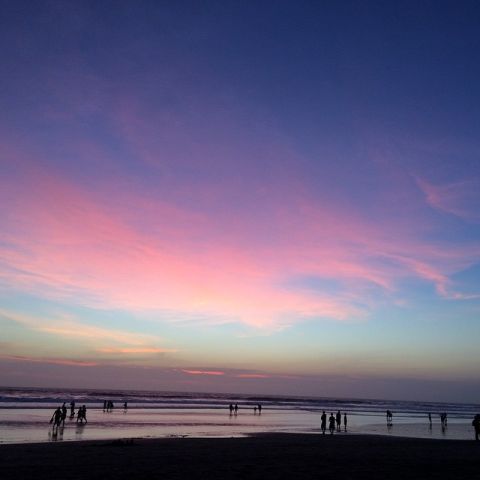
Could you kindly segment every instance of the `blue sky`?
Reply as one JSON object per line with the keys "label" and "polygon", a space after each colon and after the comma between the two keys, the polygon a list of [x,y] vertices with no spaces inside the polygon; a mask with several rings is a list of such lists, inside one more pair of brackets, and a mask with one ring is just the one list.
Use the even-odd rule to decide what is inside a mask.
{"label": "blue sky", "polygon": [[469,401],[480,401],[478,340],[480,305],[480,95],[478,58],[480,9],[476,2],[54,2],[1,2],[0,30],[2,69],[0,90],[0,385],[141,387],[163,390],[203,390]]}

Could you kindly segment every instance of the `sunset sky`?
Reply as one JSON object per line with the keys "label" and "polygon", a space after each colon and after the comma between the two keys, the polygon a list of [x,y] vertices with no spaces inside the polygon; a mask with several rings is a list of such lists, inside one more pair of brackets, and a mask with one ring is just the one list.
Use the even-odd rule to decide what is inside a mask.
{"label": "sunset sky", "polygon": [[125,388],[439,400],[480,402],[480,5],[473,1],[318,1],[0,1],[0,385]]}

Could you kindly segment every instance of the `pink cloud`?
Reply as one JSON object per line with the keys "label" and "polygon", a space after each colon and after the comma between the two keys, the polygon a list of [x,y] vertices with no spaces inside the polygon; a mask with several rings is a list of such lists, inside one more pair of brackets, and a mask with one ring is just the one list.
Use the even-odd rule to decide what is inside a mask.
{"label": "pink cloud", "polygon": [[182,369],[181,371],[184,373],[191,375],[196,375],[217,376],[221,376],[225,375],[225,372],[221,371],[207,370],[194,370]]}
{"label": "pink cloud", "polygon": [[[394,296],[398,279],[414,276],[433,283],[440,295],[460,299],[462,294],[453,291],[449,275],[479,259],[479,249],[460,252],[456,249],[430,245],[399,229],[395,222],[378,224],[335,205],[321,204],[299,187],[294,197],[282,198],[283,186],[269,197],[254,216],[250,210],[237,210],[233,216],[227,209],[209,213],[192,205],[181,205],[176,197],[149,198],[146,194],[127,190],[124,184],[106,184],[93,192],[48,171],[38,171],[29,160],[22,160],[23,168],[22,176],[2,187],[1,200],[9,207],[0,238],[1,281],[17,289],[53,298],[59,298],[98,308],[122,308],[135,311],[156,310],[176,313],[168,316],[173,322],[180,315],[189,315],[210,322],[236,321],[260,328],[282,328],[305,318],[324,317],[340,320],[364,318],[376,300],[367,293],[372,286]],[[288,285],[290,278],[310,277],[337,281],[340,286],[337,292],[308,288],[293,288]],[[66,324],[43,327],[60,335],[79,335]],[[209,185],[208,192],[214,198],[224,198],[226,187]],[[203,187],[190,185],[193,197],[202,198]],[[85,329],[83,335],[95,335],[99,333]]]}
{"label": "pink cloud", "polygon": [[69,359],[51,358],[33,357],[16,355],[0,355],[0,358],[6,360],[10,360],[26,362],[40,363],[47,364],[64,365],[69,366],[92,367],[99,365],[97,362],[78,360]]}
{"label": "pink cloud", "polygon": [[159,348],[155,347],[140,347],[138,348],[101,348],[97,349],[98,352],[103,353],[127,354],[135,354],[144,353],[148,354],[153,353],[170,353],[178,351],[174,349]]}
{"label": "pink cloud", "polygon": [[417,184],[424,194],[427,202],[432,208],[454,215],[468,221],[476,223],[480,221],[480,202],[478,193],[480,190],[480,179],[476,178],[471,178],[461,181],[439,185],[434,185],[420,178],[416,178]]}

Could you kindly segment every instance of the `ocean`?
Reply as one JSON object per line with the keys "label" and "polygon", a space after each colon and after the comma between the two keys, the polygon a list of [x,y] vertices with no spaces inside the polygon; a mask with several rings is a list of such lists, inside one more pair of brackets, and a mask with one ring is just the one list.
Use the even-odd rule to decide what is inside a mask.
{"label": "ocean", "polygon": [[[235,437],[258,433],[286,432],[320,434],[320,415],[324,409],[328,416],[340,410],[342,414],[342,431],[334,434],[372,434],[460,440],[473,438],[473,428],[471,422],[475,414],[480,412],[480,405],[474,404],[323,398],[284,396],[203,393],[58,389],[0,387],[0,443],[18,443],[127,438],[187,437]],[[49,422],[54,410],[65,402],[68,409],[68,415],[64,426],[54,430]],[[87,424],[78,424],[75,418],[69,419],[71,401],[75,401],[75,411],[84,404],[87,409]],[[104,400],[111,400],[115,406],[111,411],[103,411]],[[393,413],[393,425],[387,425],[386,418],[387,409]],[[230,414],[229,404],[238,404],[238,414]],[[440,414],[445,412],[448,416],[446,426],[440,423]],[[348,420],[346,433],[343,424],[344,412]],[[254,408],[259,404],[263,405],[261,414]],[[432,417],[432,425],[428,419],[428,412]],[[129,408],[123,408],[126,401]]]}

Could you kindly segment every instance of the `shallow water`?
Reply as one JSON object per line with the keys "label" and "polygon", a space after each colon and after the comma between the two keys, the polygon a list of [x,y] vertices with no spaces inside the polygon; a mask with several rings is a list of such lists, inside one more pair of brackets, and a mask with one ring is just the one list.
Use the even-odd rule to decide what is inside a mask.
{"label": "shallow water", "polygon": [[[366,400],[307,399],[278,397],[263,397],[192,394],[161,394],[157,392],[124,392],[58,391],[23,389],[0,389],[0,443],[17,443],[105,439],[189,436],[194,437],[231,437],[263,432],[320,433],[320,414],[324,408],[328,414],[339,409],[348,413],[348,434],[373,434],[442,439],[472,439],[474,433],[470,423],[477,406],[456,404],[429,404],[414,402],[389,402]],[[81,425],[67,418],[64,426],[54,430],[49,422],[54,409],[64,401],[68,404],[71,399],[76,399],[77,405],[86,404],[88,424]],[[103,401],[99,394],[113,398],[119,405],[128,400],[130,406],[126,411],[118,406],[111,412],[103,412]],[[386,425],[384,412],[387,407],[394,412],[394,424],[390,428]],[[448,427],[441,427],[438,412],[449,410]],[[229,415],[228,403],[238,403],[240,407],[238,415]],[[254,401],[263,404],[262,414],[254,413]],[[425,410],[432,412],[433,424],[429,425]]]}
{"label": "shallow water", "polygon": [[[170,437],[175,436],[208,437],[225,437],[240,436],[261,432],[273,432],[320,433],[318,414],[310,412],[278,410],[274,411],[264,410],[261,415],[255,414],[251,411],[240,410],[238,414],[230,416],[228,412],[216,409],[190,410],[129,408],[125,413],[120,409],[107,413],[100,409],[89,409],[87,413],[88,423],[83,425],[67,418],[65,426],[54,430],[48,423],[52,413],[46,409],[30,409],[0,409],[0,443],[13,443],[128,438]],[[360,433],[428,438],[473,439],[473,430],[468,422],[459,420],[449,422],[447,428],[442,428],[439,422],[429,426],[428,422],[414,423],[405,418],[398,419],[391,427],[378,422],[378,417],[366,415],[349,415],[347,434]]]}

